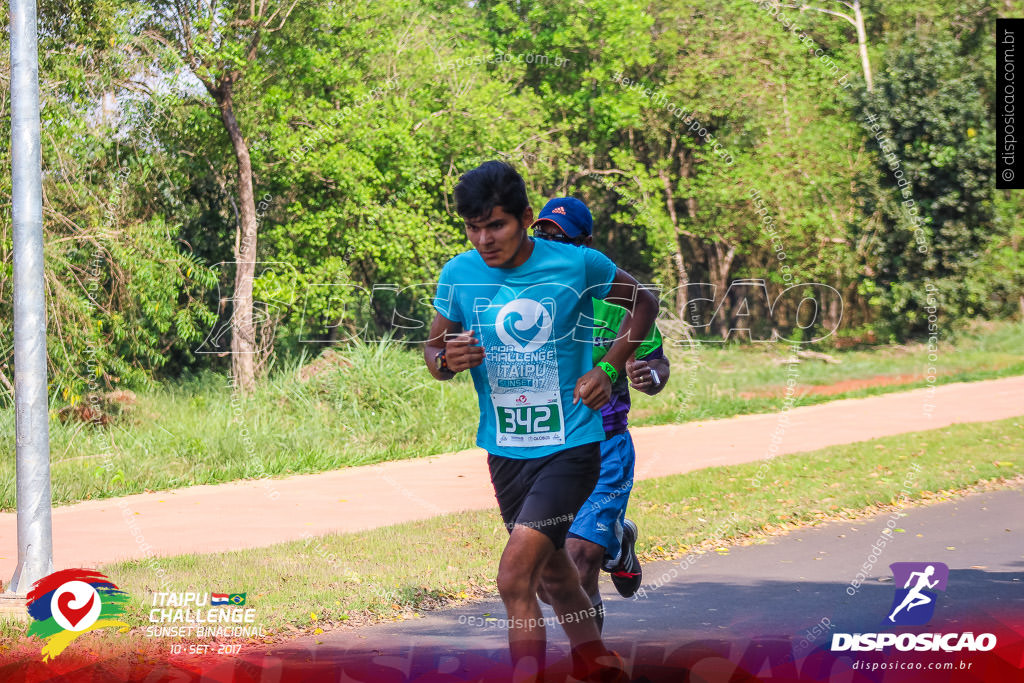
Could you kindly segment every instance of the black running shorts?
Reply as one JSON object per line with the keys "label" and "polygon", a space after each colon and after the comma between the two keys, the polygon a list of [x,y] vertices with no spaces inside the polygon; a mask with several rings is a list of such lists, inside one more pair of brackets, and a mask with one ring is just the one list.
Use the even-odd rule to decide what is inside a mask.
{"label": "black running shorts", "polygon": [[601,463],[600,441],[574,447],[540,458],[518,459],[489,454],[488,461],[491,479],[504,523],[510,534],[515,524],[533,528],[549,537],[557,550],[563,547],[567,533],[578,511],[591,494],[599,478]]}

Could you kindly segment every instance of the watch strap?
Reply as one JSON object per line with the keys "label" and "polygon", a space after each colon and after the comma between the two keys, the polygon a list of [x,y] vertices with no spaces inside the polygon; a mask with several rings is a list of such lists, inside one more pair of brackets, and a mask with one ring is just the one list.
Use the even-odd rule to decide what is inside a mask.
{"label": "watch strap", "polygon": [[443,349],[435,355],[435,365],[438,370],[442,371],[451,372],[450,368],[448,367],[446,355],[446,349]]}

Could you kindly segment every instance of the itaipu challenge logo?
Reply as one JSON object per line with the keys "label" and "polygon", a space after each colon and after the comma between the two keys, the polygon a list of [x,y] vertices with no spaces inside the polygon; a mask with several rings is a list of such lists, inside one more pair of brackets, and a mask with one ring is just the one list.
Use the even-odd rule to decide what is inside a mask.
{"label": "itaipu challenge logo", "polygon": [[27,596],[27,610],[33,621],[27,635],[43,638],[46,642],[41,651],[43,662],[52,659],[60,654],[79,636],[87,632],[115,626],[121,633],[130,630],[130,625],[120,619],[129,597],[100,572],[86,569],[67,569],[52,573],[36,582]]}

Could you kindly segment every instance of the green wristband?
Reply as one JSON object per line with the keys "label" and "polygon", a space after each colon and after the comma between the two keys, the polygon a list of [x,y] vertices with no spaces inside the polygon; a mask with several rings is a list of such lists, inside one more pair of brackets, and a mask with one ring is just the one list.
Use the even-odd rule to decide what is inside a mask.
{"label": "green wristband", "polygon": [[597,367],[601,368],[609,377],[612,384],[614,384],[619,379],[619,374],[615,367],[608,362],[602,361],[598,363]]}

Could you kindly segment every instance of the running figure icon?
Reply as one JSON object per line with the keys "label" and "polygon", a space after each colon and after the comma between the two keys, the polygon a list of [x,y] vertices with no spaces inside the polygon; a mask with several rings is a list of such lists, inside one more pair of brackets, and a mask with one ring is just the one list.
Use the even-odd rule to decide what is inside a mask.
{"label": "running figure icon", "polygon": [[[928,580],[935,572],[935,566],[930,564],[923,571],[911,573],[904,585],[904,589],[910,588],[903,601],[893,611],[889,616],[889,620],[895,624],[895,615],[904,609],[908,612],[915,607],[929,604],[933,601],[932,597],[923,593],[923,589],[933,589],[939,582],[938,578],[932,582]],[[911,589],[910,584],[914,581],[917,576],[917,582]]]}

